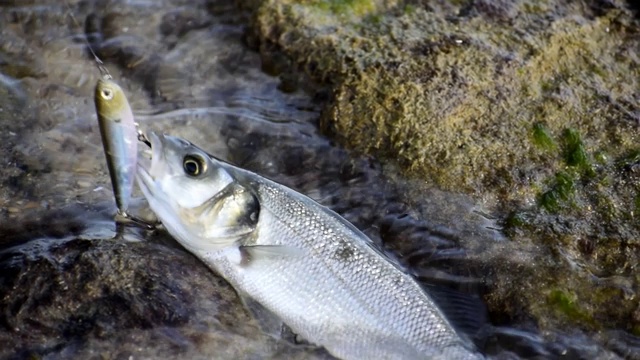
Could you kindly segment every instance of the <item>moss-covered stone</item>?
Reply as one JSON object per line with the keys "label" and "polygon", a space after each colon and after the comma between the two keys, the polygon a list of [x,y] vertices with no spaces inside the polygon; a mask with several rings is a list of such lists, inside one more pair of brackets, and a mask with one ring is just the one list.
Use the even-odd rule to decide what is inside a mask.
{"label": "moss-covered stone", "polygon": [[[588,329],[616,327],[631,331],[640,321],[631,314],[638,306],[638,277],[632,277],[634,265],[640,262],[640,224],[638,220],[640,185],[638,150],[640,107],[637,96],[640,92],[640,27],[638,18],[624,3],[611,2],[607,7],[588,1],[380,1],[365,10],[348,10],[349,6],[367,2],[324,2],[330,11],[308,2],[290,0],[240,1],[254,4],[253,34],[259,41],[259,49],[265,61],[282,55],[287,59],[285,71],[313,81],[330,95],[320,121],[324,131],[346,146],[401,165],[407,174],[443,189],[475,195],[502,218],[517,251],[535,251],[535,258],[525,265],[500,254],[491,264],[494,287],[487,297],[491,311],[510,311],[509,316],[516,316],[517,308],[534,317],[542,329],[575,323]],[[592,279],[596,277],[619,276],[629,283],[606,286]]]}

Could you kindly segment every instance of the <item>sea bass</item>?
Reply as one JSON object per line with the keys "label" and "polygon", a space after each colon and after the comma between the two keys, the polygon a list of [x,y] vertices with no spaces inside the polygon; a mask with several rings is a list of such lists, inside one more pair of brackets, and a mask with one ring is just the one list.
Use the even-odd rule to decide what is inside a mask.
{"label": "sea bass", "polygon": [[130,217],[127,213],[136,174],[138,137],[137,127],[134,121],[134,116],[125,94],[121,87],[109,78],[111,76],[104,76],[96,84],[94,99],[102,141],[115,198],[119,214],[126,218]]}
{"label": "sea bass", "polygon": [[255,300],[275,314],[297,334],[312,343],[323,346],[334,356],[345,359],[483,359],[470,342],[459,336],[432,300],[414,279],[399,269],[371,245],[371,241],[364,234],[337,214],[307,197],[275,182],[217,159],[187,141],[172,136],[149,133],[152,153],[150,167],[142,158],[138,168],[138,182],[150,206],[171,235],[187,249],[225,278],[238,292]]}

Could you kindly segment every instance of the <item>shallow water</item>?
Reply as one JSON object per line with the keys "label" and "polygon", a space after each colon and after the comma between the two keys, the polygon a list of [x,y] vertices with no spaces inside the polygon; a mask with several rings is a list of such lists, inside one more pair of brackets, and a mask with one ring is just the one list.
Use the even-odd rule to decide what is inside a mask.
{"label": "shallow water", "polygon": [[[92,101],[93,87],[100,75],[83,42],[85,21],[96,51],[127,94],[141,127],[183,137],[217,156],[285,184],[334,209],[370,236],[387,254],[405,266],[429,288],[453,289],[462,299],[480,298],[491,292],[494,261],[509,252],[509,264],[532,263],[541,250],[513,246],[500,231],[498,223],[484,206],[465,196],[425,187],[420,181],[401,178],[393,166],[340,149],[319,132],[317,123],[324,96],[311,97],[301,89],[284,93],[281,79],[263,73],[260,57],[244,44],[246,16],[223,1],[163,1],[152,2],[78,1],[55,6],[35,1],[0,5],[0,57],[1,122],[0,151],[8,166],[0,171],[0,220],[2,224],[0,293],[4,310],[0,322],[0,345],[0,357],[46,356],[51,358],[135,356],[145,358],[205,358],[215,352],[217,358],[328,358],[323,350],[300,344],[281,334],[278,322],[254,308],[247,312],[233,290],[164,234],[127,226],[119,233],[111,219],[115,210]],[[516,319],[503,318],[499,309],[490,309],[485,323],[481,300],[469,309],[478,321],[468,327],[484,326],[474,338],[484,353],[496,358],[637,358],[638,339],[621,331],[589,336],[578,330],[539,332],[526,314]],[[139,198],[135,211],[144,211],[144,202]]]}

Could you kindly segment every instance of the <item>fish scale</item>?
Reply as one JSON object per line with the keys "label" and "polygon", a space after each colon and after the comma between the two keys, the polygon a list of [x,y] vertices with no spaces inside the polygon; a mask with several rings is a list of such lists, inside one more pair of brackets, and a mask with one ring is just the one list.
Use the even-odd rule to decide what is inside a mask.
{"label": "fish scale", "polygon": [[[302,194],[248,171],[220,161],[181,139],[151,134],[153,163],[149,171],[142,164],[139,168],[139,183],[151,206],[171,234],[190,251],[226,279],[241,293],[252,298],[278,316],[297,334],[311,342],[325,347],[331,354],[344,359],[482,359],[481,355],[473,350],[473,345],[459,336],[435,304],[417,282],[372,246],[371,241],[359,230],[335,213]],[[251,233],[222,244],[220,238],[206,238],[206,223],[216,223],[216,218],[179,216],[191,210],[183,208],[188,205],[201,215],[203,206],[215,206],[207,202],[231,183],[256,197],[259,203],[259,214]],[[182,161],[193,154],[206,160],[204,178],[189,177],[183,172]],[[272,256],[250,256],[248,262],[241,261],[243,249],[278,248],[300,250]],[[240,219],[248,216],[248,211],[238,211],[232,215]],[[234,197],[215,200],[228,202],[235,199],[239,202],[248,197]],[[232,214],[225,211],[224,223],[235,223],[234,219],[226,218]],[[223,213],[206,212],[208,216],[219,216]]]}

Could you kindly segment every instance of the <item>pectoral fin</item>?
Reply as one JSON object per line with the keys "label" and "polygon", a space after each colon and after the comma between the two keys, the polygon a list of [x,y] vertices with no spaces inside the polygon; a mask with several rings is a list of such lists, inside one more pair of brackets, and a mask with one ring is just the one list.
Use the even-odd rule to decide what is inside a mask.
{"label": "pectoral fin", "polygon": [[305,254],[302,249],[296,247],[284,245],[255,245],[251,246],[242,246],[239,248],[241,255],[241,266],[250,266],[260,261],[275,261],[285,259],[299,258]]}

